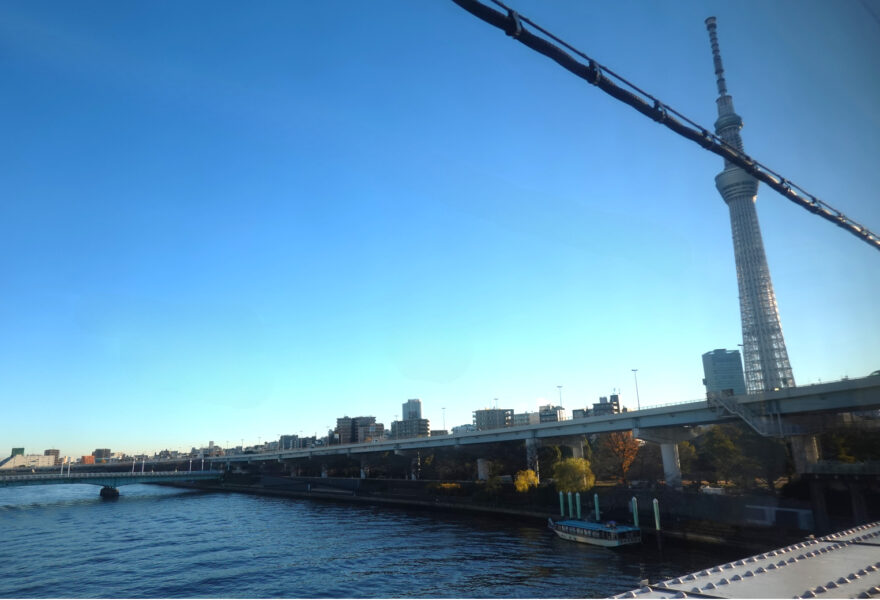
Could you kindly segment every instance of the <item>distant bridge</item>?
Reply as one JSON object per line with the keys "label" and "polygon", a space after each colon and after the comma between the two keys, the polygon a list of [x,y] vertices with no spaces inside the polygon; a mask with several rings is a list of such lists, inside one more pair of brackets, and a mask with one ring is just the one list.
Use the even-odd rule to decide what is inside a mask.
{"label": "distant bridge", "polygon": [[90,484],[115,489],[123,485],[142,483],[152,483],[219,479],[223,475],[222,471],[207,470],[207,471],[129,472],[106,472],[35,474],[0,476],[0,487],[6,487],[32,485],[69,484]]}

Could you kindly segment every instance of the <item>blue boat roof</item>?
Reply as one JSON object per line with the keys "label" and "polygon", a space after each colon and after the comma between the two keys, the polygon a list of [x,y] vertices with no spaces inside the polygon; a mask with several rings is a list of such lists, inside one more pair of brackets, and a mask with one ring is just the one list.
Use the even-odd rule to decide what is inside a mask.
{"label": "blue boat roof", "polygon": [[565,520],[563,521],[557,521],[556,524],[585,529],[599,531],[615,531],[619,532],[636,531],[640,531],[640,528],[634,527],[629,525],[617,524],[613,529],[605,523],[600,523],[577,520]]}

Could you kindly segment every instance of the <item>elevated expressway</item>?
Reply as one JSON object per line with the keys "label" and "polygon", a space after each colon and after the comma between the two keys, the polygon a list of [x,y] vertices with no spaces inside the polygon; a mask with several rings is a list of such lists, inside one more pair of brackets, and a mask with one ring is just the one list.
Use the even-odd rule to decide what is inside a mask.
{"label": "elevated expressway", "polygon": [[[687,437],[694,427],[715,423],[745,420],[761,434],[779,437],[802,437],[816,432],[824,419],[816,419],[818,415],[880,409],[880,375],[791,388],[751,395],[727,396],[720,401],[702,400],[653,407],[619,414],[448,435],[298,449],[207,458],[211,463],[231,463],[302,459],[334,455],[364,455],[381,452],[401,452],[524,440],[531,461],[535,448],[542,440],[574,438],[595,434],[622,431],[633,431],[636,437],[660,443],[662,447],[673,448],[677,464],[677,449],[674,442]],[[667,466],[667,454],[664,450],[664,471]]]}

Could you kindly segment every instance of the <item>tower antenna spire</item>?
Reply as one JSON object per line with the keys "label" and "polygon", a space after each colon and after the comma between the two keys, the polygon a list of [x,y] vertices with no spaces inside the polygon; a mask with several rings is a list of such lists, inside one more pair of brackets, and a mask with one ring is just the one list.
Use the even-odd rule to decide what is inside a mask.
{"label": "tower antenna spire", "polygon": [[727,95],[726,80],[725,82],[723,65],[720,53],[720,48],[717,37],[717,25],[715,16],[710,16],[705,21],[709,33],[715,71],[719,96]]}

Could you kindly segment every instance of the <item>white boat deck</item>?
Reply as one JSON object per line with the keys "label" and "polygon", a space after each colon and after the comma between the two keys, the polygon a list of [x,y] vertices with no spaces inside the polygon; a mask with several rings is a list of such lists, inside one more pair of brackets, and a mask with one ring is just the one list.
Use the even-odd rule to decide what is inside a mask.
{"label": "white boat deck", "polygon": [[880,521],[807,541],[654,584],[615,596],[617,598],[880,598]]}

